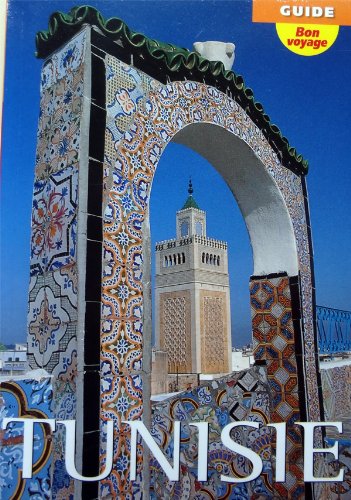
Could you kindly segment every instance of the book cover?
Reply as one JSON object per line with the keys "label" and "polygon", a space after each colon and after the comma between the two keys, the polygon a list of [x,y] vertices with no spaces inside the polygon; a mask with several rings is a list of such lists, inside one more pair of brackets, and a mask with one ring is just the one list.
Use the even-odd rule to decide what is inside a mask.
{"label": "book cover", "polygon": [[74,6],[70,1],[10,1],[1,4],[3,90],[1,211],[0,478],[1,498],[215,498],[346,498],[350,495],[351,319],[348,285],[350,277],[349,168],[350,71],[351,11],[348,1],[222,1],[91,1],[89,6]]}

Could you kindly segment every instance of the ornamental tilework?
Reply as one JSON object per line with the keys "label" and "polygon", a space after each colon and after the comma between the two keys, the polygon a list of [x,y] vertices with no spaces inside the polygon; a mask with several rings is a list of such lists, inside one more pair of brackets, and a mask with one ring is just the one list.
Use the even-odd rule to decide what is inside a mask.
{"label": "ornamental tilework", "polygon": [[[277,184],[284,198],[292,220],[298,251],[305,336],[303,350],[310,355],[315,349],[313,335],[312,292],[309,247],[301,179],[283,166],[261,132],[236,102],[215,88],[195,82],[187,81],[172,83],[150,91],[144,105],[137,109],[136,103],[132,104],[124,92],[125,116],[134,108],[135,112],[128,128],[121,137],[122,129],[113,124],[114,132],[109,134],[105,147],[104,212],[104,248],[105,262],[114,262],[105,267],[102,279],[106,284],[103,288],[103,300],[102,315],[104,319],[130,319],[137,307],[138,315],[142,314],[142,291],[129,279],[127,271],[133,266],[127,259],[134,242],[124,247],[121,257],[121,244],[115,244],[132,225],[125,223],[133,219],[139,221],[139,246],[142,240],[141,231],[152,178],[163,150],[176,133],[191,123],[204,122],[219,125],[245,141],[259,157]],[[283,397],[272,416],[278,421],[285,415],[294,420],[298,407],[296,361],[294,354],[294,331],[291,318],[291,310],[287,313],[287,304],[290,300],[289,290],[283,285],[277,301],[267,307],[271,309],[264,318],[254,317],[256,333],[256,359],[269,359],[269,382],[278,395],[283,391],[289,394],[289,398]],[[308,357],[304,359],[307,376],[307,385],[309,418],[319,421],[319,406],[315,359]],[[110,101],[117,100],[116,93],[107,81],[107,94]],[[267,290],[263,290],[256,298],[258,302],[264,302]],[[102,418],[107,418],[106,405],[102,402]],[[300,488],[299,479],[296,475],[294,487],[296,491]],[[122,104],[114,102],[113,109],[122,110]],[[292,443],[297,447],[299,437]],[[270,287],[275,290],[275,282]],[[272,364],[276,358],[278,363]]]}
{"label": "ornamental tilework", "polygon": [[351,365],[346,366],[344,366],[322,369],[321,372],[321,376],[323,397],[325,414],[325,421],[337,421],[342,417],[351,414]]}
{"label": "ornamental tilework", "polygon": [[[1,431],[0,438],[0,485],[2,498],[20,498],[25,500],[35,498],[50,500],[52,488],[50,476],[52,463],[51,452],[52,448],[50,436],[47,427],[37,424],[34,428],[33,478],[29,479],[23,479],[21,474],[23,458],[23,425],[16,423],[10,423],[5,431]],[[45,378],[38,380],[26,380],[6,382],[1,382],[0,411],[0,420],[7,417],[52,418],[53,414],[52,407],[53,392],[50,378]]]}
{"label": "ornamental tilework", "polygon": [[[256,360],[266,362],[267,370],[267,376],[271,401],[271,423],[287,422],[287,452],[286,456],[287,470],[287,480],[285,484],[275,483],[274,488],[279,495],[290,498],[304,498],[305,492],[302,479],[303,475],[302,453],[302,439],[300,430],[293,423],[300,420],[297,364],[295,353],[295,333],[293,328],[289,277],[285,276],[272,278],[258,278],[251,281],[250,287],[253,333],[254,355]],[[274,440],[272,445],[275,450]]]}
{"label": "ornamental tilework", "polygon": [[76,73],[82,66],[84,61],[84,57],[86,42],[86,32],[83,30],[75,36],[61,49],[56,52],[46,61],[42,70],[41,79],[41,92],[49,88],[63,78],[68,78],[69,81],[73,80]]}
{"label": "ornamental tilework", "polygon": [[146,100],[150,91],[159,88],[161,84],[135,68],[124,63],[112,56],[107,54],[105,59],[106,77],[106,100],[107,124],[105,138],[105,153],[106,161],[111,164],[116,152],[115,145],[132,125],[136,111],[145,107]]}
{"label": "ornamental tilework", "polygon": [[113,375],[133,373],[141,370],[142,366],[141,362],[142,354],[142,324],[140,319],[135,319],[133,322],[117,320],[105,320],[102,322],[101,329],[102,334],[101,343],[103,350],[101,357],[101,376],[106,377]]}
{"label": "ornamental tilework", "polygon": [[28,358],[31,368],[44,368],[62,381],[73,378],[77,365],[77,342],[76,338],[77,312],[77,270],[76,263],[78,192],[78,179],[81,117],[84,89],[84,61],[87,33],[84,29],[45,62],[42,71],[40,109],[37,139],[36,163],[32,213],[31,248],[31,276],[28,317]]}
{"label": "ornamental tilework", "polygon": [[[143,411],[142,404],[142,392],[143,382],[141,374],[125,376],[118,376],[111,374],[101,375],[101,403],[104,410],[104,415],[102,421],[102,430],[104,430],[103,424],[105,420],[112,420],[114,423],[114,450],[113,457],[114,467],[110,475],[100,483],[100,498],[115,498],[116,492],[122,498],[140,498],[140,490],[142,482],[141,472],[143,452],[140,444],[137,454],[137,479],[132,484],[129,480],[130,448],[130,430],[127,426],[122,424],[122,421],[131,420],[141,420]],[[101,467],[105,462],[105,444],[102,438],[100,445]]]}
{"label": "ornamental tilework", "polygon": [[36,181],[33,199],[31,244],[31,274],[41,274],[74,263],[76,259],[77,210],[78,171],[72,166],[56,173],[45,179]]}
{"label": "ornamental tilework", "polygon": [[76,266],[72,265],[44,275],[32,276],[30,286],[28,322],[28,358],[31,368],[43,368],[57,376],[67,377],[72,367],[76,367],[76,348],[77,294],[77,276]]}
{"label": "ornamental tilework", "polygon": [[78,35],[60,51],[56,52],[45,64],[42,71],[40,109],[37,142],[36,165],[36,180],[44,179],[52,173],[76,164],[79,159],[80,121],[83,99],[84,56],[86,41],[86,32]]}
{"label": "ornamental tilework", "polygon": [[[173,452],[173,421],[181,421],[180,469],[181,469],[180,481],[172,482],[168,480],[155,459],[151,459],[151,498],[200,499],[205,498],[218,499],[216,498],[245,499],[258,497],[271,498],[273,493],[273,473],[271,463],[271,444],[272,438],[270,429],[264,426],[270,421],[270,407],[265,370],[261,368],[255,368],[230,375],[212,382],[204,383],[190,391],[185,392],[164,402],[153,405],[152,424],[152,436],[169,460]],[[250,448],[259,454],[263,462],[262,474],[256,480],[246,483],[227,483],[220,480],[220,475],[244,477],[250,473],[249,462],[222,446],[220,439],[221,432],[224,426],[239,420],[246,420],[261,423],[264,427],[250,430],[239,427],[232,430],[231,436],[237,443]],[[200,422],[204,421],[209,422],[208,482],[203,483],[197,482],[197,468],[198,450],[197,431],[188,425],[192,422]]]}

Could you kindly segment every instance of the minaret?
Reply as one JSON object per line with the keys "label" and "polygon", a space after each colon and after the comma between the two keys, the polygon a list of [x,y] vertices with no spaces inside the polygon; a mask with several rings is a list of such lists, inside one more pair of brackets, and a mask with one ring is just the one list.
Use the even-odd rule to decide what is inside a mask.
{"label": "minaret", "polygon": [[193,195],[194,190],[190,179],[188,190],[188,196],[183,207],[176,214],[176,238],[156,243],[156,284],[155,288],[156,312],[156,347],[168,353],[168,373],[190,373],[219,374],[231,372],[231,341],[230,296],[227,251],[227,243],[206,236],[206,212],[200,209]]}

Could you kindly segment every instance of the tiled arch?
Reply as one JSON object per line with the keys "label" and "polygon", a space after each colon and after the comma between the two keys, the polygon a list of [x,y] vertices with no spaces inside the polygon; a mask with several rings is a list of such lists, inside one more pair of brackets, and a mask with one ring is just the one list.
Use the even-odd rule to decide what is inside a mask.
{"label": "tiled arch", "polygon": [[[310,243],[309,239],[307,197],[304,179],[284,167],[260,130],[237,103],[227,95],[208,85],[189,81],[168,84],[150,92],[144,105],[139,107],[133,118],[132,124],[120,140],[116,140],[114,152],[105,158],[103,253],[101,340],[101,419],[113,419],[120,430],[122,421],[141,417],[143,383],[149,383],[142,367],[143,285],[142,281],[143,263],[143,229],[153,177],[163,151],[167,145],[178,133],[195,124],[207,124],[219,127],[245,142],[260,160],[262,167],[269,175],[280,192],[289,215],[293,230],[298,261],[298,271],[291,293],[293,302],[301,304],[301,314],[296,315],[289,309],[289,318],[298,336],[302,330],[302,337],[295,347],[301,371],[305,373],[306,417],[315,421],[320,420],[313,320],[313,296]],[[115,448],[116,458],[128,457],[129,440],[122,432],[116,440]],[[121,472],[113,472],[107,482],[117,481],[120,489],[127,486]],[[283,285],[277,276],[266,277],[270,287],[274,282],[278,288],[287,286],[287,278],[283,277]]]}

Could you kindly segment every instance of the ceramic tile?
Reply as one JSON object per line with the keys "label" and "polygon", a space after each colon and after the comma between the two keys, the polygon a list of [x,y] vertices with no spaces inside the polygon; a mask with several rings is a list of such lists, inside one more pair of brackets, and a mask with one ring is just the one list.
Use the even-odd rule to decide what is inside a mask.
{"label": "ceramic tile", "polygon": [[137,319],[132,322],[129,321],[107,320],[101,322],[101,373],[103,376],[133,373],[142,370],[142,327],[140,319]]}
{"label": "ceramic tile", "polygon": [[[7,498],[15,498],[19,493],[21,497],[28,498],[36,496],[40,498],[50,494],[51,488],[50,472],[51,462],[51,440],[49,431],[46,427],[39,425],[34,426],[33,466],[35,473],[30,481],[22,480],[21,475],[21,470],[23,458],[23,425],[16,423],[10,423],[1,438],[0,455],[1,464],[0,473],[1,489]],[[2,382],[0,408],[1,419],[5,417],[31,416],[42,418],[52,418],[52,387],[50,378],[44,378],[38,381],[29,379],[18,381]]]}

